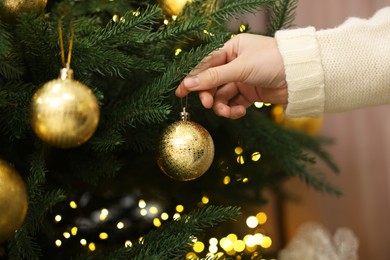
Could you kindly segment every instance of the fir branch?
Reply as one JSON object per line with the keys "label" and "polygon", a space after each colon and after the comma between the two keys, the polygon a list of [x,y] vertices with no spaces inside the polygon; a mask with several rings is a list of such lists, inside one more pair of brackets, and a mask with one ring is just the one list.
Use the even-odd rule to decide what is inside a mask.
{"label": "fir branch", "polygon": [[105,41],[115,36],[121,35],[122,33],[130,31],[134,28],[139,29],[137,30],[143,29],[149,31],[153,24],[158,18],[162,17],[162,12],[161,8],[156,5],[151,5],[137,15],[133,15],[133,12],[129,12],[124,15],[124,19],[120,22],[116,22],[112,21],[107,24],[105,28],[98,30],[89,37],[90,41],[95,44],[101,44]]}
{"label": "fir branch", "polygon": [[0,92],[0,105],[2,108],[2,117],[0,117],[0,128],[3,133],[9,135],[10,139],[20,138],[26,135],[30,131],[29,114],[29,110],[33,88],[30,84],[21,82],[8,81],[2,86],[2,90]]}
{"label": "fir branch", "polygon": [[282,29],[290,26],[293,21],[295,17],[295,9],[297,8],[298,0],[279,0],[274,3],[274,5],[272,9],[271,8],[272,12],[270,14],[270,21],[267,27],[267,35],[273,36],[277,30],[281,30]]}
{"label": "fir branch", "polygon": [[119,132],[114,129],[107,129],[109,130],[102,132],[104,133],[99,133],[95,134],[91,140],[90,139],[89,143],[94,151],[109,152],[111,152],[124,143],[125,141],[123,137]]}
{"label": "fir branch", "polygon": [[242,0],[238,1],[232,0],[228,0],[222,2],[219,8],[210,14],[210,19],[215,19],[215,22],[220,23],[224,23],[232,18],[239,18],[242,14],[247,13],[254,13],[262,9],[268,8],[274,4],[275,0]]}
{"label": "fir branch", "polygon": [[135,260],[148,259],[154,260],[165,259],[174,259],[182,257],[189,250],[193,243],[194,238],[203,234],[206,228],[212,227],[218,224],[234,218],[240,215],[240,208],[236,207],[209,206],[191,212],[183,217],[166,224],[159,228],[148,233],[144,238],[144,239],[128,249],[123,248],[116,251],[109,255],[108,259],[131,259]]}
{"label": "fir branch", "polygon": [[[308,172],[308,164],[314,165],[316,162],[314,155],[308,155],[314,153],[321,159],[325,159],[325,162],[330,163],[330,167],[334,170],[338,170],[337,169],[325,151],[320,148],[321,143],[313,137],[307,135],[299,134],[295,131],[290,130],[276,124],[256,110],[250,109],[246,117],[236,121],[231,124],[229,129],[236,137],[242,145],[251,150],[261,150],[262,154],[272,158],[272,164],[278,165],[279,169],[286,178],[293,176],[298,176],[309,185],[320,191],[324,191],[337,196],[341,196],[341,191],[325,180],[324,176],[313,172]],[[275,167],[273,170],[278,171]],[[308,141],[309,137],[312,140]]]}
{"label": "fir branch", "polygon": [[16,53],[12,52],[2,59],[0,59],[0,75],[7,80],[13,80],[20,79],[24,73],[25,71],[24,65],[21,60],[21,56],[20,58]]}
{"label": "fir branch", "polygon": [[38,232],[47,213],[53,206],[66,199],[63,191],[58,189],[59,190],[45,191],[43,185],[46,180],[45,176],[47,171],[46,169],[44,155],[44,149],[42,149],[32,155],[30,174],[26,181],[28,196],[28,210],[24,221],[21,228],[16,234],[15,238],[10,243],[9,247],[10,253],[8,254],[16,259],[38,259],[41,254],[40,249],[34,241],[33,236]]}
{"label": "fir branch", "polygon": [[[113,110],[116,112],[110,117],[114,119],[112,124],[122,129],[126,129],[126,126],[134,127],[137,125],[160,123],[167,118],[171,107],[163,102],[173,90],[181,79],[207,55],[212,51],[221,46],[223,40],[221,39],[212,43],[202,46],[180,55],[177,61],[172,63],[166,70],[167,71],[150,84],[144,88],[139,89],[128,98],[126,98],[119,104],[122,108]],[[118,113],[118,111],[123,111],[122,113]]]}
{"label": "fir branch", "polygon": [[13,38],[11,34],[6,30],[6,26],[0,21],[0,60],[7,56],[12,49],[12,40]]}
{"label": "fir branch", "polygon": [[178,40],[179,36],[181,41],[188,35],[197,31],[202,30],[207,27],[207,23],[203,17],[196,17],[190,20],[186,20],[179,22],[175,23],[171,23],[167,26],[161,29],[154,33],[154,32],[149,33],[149,34],[138,37],[137,42],[142,43],[149,44],[154,42],[158,42],[170,40]]}

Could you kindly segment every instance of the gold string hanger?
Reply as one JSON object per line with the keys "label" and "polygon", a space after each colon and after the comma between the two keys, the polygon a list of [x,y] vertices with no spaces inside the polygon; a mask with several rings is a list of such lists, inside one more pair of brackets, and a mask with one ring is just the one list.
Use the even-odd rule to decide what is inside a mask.
{"label": "gold string hanger", "polygon": [[65,53],[63,36],[62,25],[62,17],[59,21],[58,27],[58,31],[60,44],[61,54],[61,58],[62,64],[64,68],[70,68],[71,57],[72,53],[73,44],[74,36],[74,20],[75,19],[71,18],[70,25],[70,38],[69,43],[67,60],[65,62]]}

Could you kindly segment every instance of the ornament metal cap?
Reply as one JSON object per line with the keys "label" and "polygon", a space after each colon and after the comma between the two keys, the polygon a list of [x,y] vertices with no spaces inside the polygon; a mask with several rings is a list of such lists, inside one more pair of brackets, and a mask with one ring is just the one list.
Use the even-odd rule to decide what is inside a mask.
{"label": "ornament metal cap", "polygon": [[73,79],[73,70],[68,66],[66,67],[61,69],[60,72],[60,76],[61,80],[72,79]]}
{"label": "ornament metal cap", "polygon": [[182,121],[189,121],[190,119],[190,115],[187,111],[186,113],[186,107],[183,107],[183,111],[181,112],[180,113],[180,117]]}

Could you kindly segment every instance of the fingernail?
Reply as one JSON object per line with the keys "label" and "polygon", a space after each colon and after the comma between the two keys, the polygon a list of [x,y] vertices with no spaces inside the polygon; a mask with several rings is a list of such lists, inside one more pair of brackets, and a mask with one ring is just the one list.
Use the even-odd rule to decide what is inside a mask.
{"label": "fingernail", "polygon": [[184,85],[188,88],[192,88],[197,87],[200,83],[200,81],[198,77],[194,76],[189,76],[191,77],[186,77],[183,81]]}

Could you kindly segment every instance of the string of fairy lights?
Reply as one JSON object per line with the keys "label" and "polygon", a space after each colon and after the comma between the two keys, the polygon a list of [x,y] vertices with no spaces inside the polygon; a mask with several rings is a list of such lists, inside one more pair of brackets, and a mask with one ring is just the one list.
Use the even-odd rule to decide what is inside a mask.
{"label": "string of fairy lights", "polygon": [[[253,257],[261,256],[261,250],[270,248],[272,245],[272,241],[271,237],[267,236],[265,231],[262,227],[267,221],[268,217],[265,212],[261,211],[256,214],[246,218],[246,225],[250,232],[241,237],[236,234],[232,233],[220,238],[211,237],[206,242],[194,237],[192,251],[187,253],[186,259],[198,259],[200,255],[211,257],[218,259],[227,255],[234,256],[238,259],[244,254]],[[67,240],[78,240],[81,246],[92,252],[96,250],[99,242],[108,240],[111,236],[115,236],[115,231],[125,230],[128,225],[125,220],[119,220],[111,224],[115,226],[110,228],[112,234],[108,231],[102,231],[97,234],[95,238],[90,238],[90,241],[79,232],[80,228],[76,225],[70,226],[66,226],[65,229],[54,242],[55,246],[59,248],[63,247]],[[133,209],[139,217],[148,222],[157,229],[166,221],[178,219],[185,211],[184,205],[177,204],[173,213],[169,213],[163,210],[161,206],[155,202],[148,202],[144,199],[138,199],[136,203],[136,209]],[[103,223],[114,218],[114,211],[107,208],[101,208],[90,214],[95,222]],[[234,147],[234,152],[237,164],[245,164],[247,159],[243,156],[244,150],[241,146]],[[210,197],[203,195],[196,205],[200,208],[210,203]],[[261,156],[260,152],[253,152],[250,157],[252,161],[256,162],[260,160]],[[80,203],[73,200],[67,205],[71,209],[76,210]],[[224,185],[229,185],[232,181],[229,176],[222,176],[222,181]],[[54,216],[54,222],[59,223],[63,221],[63,217],[60,213]],[[131,247],[133,243],[129,238],[123,241],[124,247]],[[249,181],[248,177],[236,179],[235,181],[245,183]],[[143,240],[142,236],[137,239]]]}
{"label": "string of fairy lights", "polygon": [[[246,226],[250,229],[250,233],[246,234],[240,239],[237,234],[231,233],[226,236],[219,239],[215,237],[209,238],[208,241],[202,241],[197,238],[193,238],[193,244],[192,251],[187,253],[186,259],[198,259],[200,254],[204,254],[208,257],[219,258],[227,255],[232,256],[243,253],[255,256],[260,255],[259,249],[266,249],[271,247],[272,243],[272,238],[263,233],[260,227],[267,222],[268,217],[265,212],[260,211],[255,215],[246,217]],[[165,221],[179,219],[185,210],[184,206],[179,204],[175,208],[175,212],[171,216],[168,212],[162,211],[157,204],[149,203],[141,198],[138,202],[138,214],[152,223],[155,228],[159,228]],[[69,240],[73,239],[79,241],[81,247],[86,247],[89,251],[94,252],[97,248],[97,240],[103,241],[109,239],[110,235],[108,231],[103,231],[98,234],[94,241],[89,241],[79,233],[79,227],[75,226],[68,226],[54,242],[56,247],[61,248]],[[98,218],[100,222],[105,222],[110,217],[111,211],[107,208],[103,208],[98,211]],[[116,229],[121,230],[127,226],[124,221],[119,221],[114,224]],[[210,202],[210,198],[204,195],[198,203],[204,206]],[[54,215],[54,222],[59,223],[64,220],[61,214]],[[70,201],[68,206],[72,209],[78,209],[78,204],[74,201]],[[133,243],[130,239],[124,241],[123,244],[126,247],[131,247]],[[139,240],[143,239],[142,235]]]}

